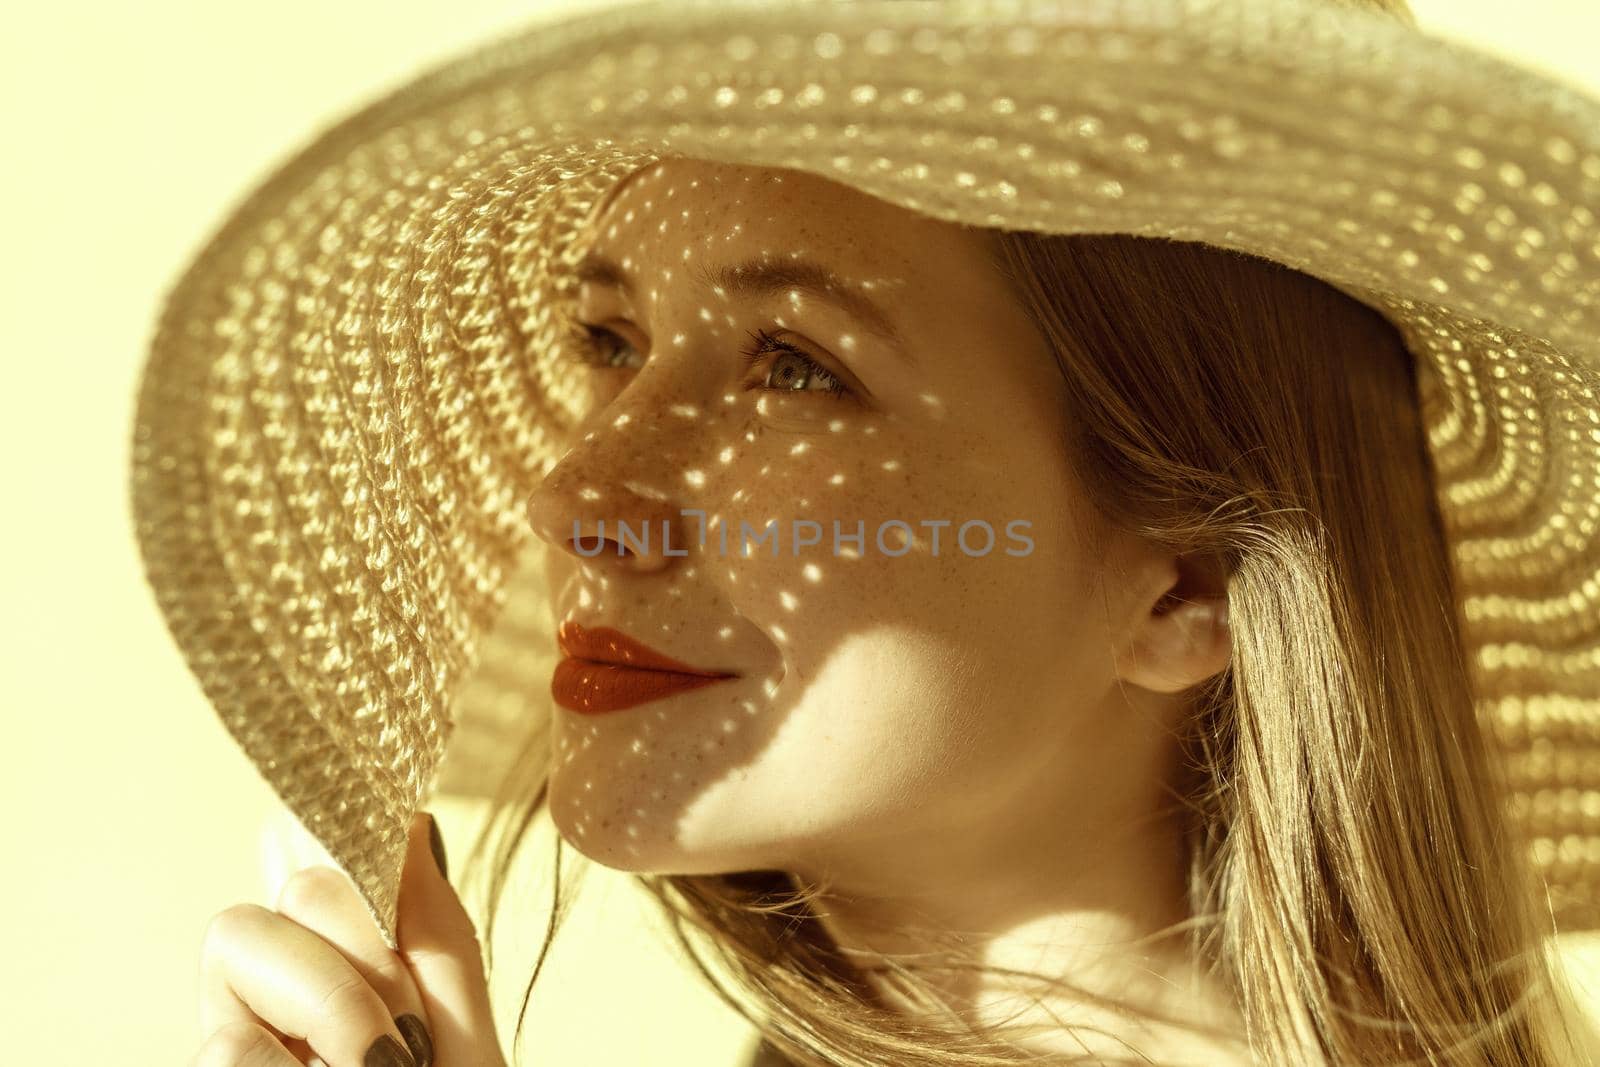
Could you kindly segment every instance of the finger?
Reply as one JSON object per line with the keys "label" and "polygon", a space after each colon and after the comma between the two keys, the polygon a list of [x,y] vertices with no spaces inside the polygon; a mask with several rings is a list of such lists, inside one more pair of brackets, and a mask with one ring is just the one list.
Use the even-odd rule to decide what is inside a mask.
{"label": "finger", "polygon": [[291,1054],[269,1030],[256,1023],[245,1021],[234,1021],[224,1025],[211,1034],[190,1062],[190,1067],[300,1067],[301,1061]]}
{"label": "finger", "polygon": [[258,905],[244,902],[220,912],[209,922],[204,938],[200,979],[202,1025],[208,1031],[233,1023],[263,1023],[289,1037],[304,1039],[314,1053],[331,1064],[363,1064],[367,1067],[412,1067],[412,1059],[387,1006],[340,951],[295,921]]}
{"label": "finger", "polygon": [[[477,931],[455,890],[436,864],[430,844],[430,814],[419,811],[413,818],[397,907],[397,937],[400,953],[416,977],[431,1026],[437,1064],[487,1063],[485,1048],[496,1046],[495,1027]],[[503,1062],[496,1047],[494,1059]]]}
{"label": "finger", "polygon": [[405,961],[385,944],[380,931],[347,875],[329,866],[312,866],[299,870],[285,882],[277,902],[277,912],[305,927],[339,950],[384,1002],[421,1067],[431,1064],[430,1040],[423,1035],[429,1032],[429,1017],[414,978]]}

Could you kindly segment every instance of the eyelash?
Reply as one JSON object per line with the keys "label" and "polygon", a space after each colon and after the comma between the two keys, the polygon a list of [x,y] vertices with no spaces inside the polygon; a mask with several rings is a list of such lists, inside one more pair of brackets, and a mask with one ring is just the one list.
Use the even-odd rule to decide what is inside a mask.
{"label": "eyelash", "polygon": [[[747,390],[763,389],[774,392],[807,392],[812,390],[796,390],[751,383],[752,372],[763,356],[773,352],[791,355],[804,363],[808,377],[820,379],[825,385],[824,391],[832,398],[857,400],[855,393],[838,378],[796,346],[776,338],[764,329],[748,331],[749,342],[739,352],[747,369],[743,386]],[[580,323],[585,337],[582,343],[586,351],[586,361],[604,367],[614,366],[596,356],[606,339],[627,344],[625,340],[613,331],[601,326]]]}

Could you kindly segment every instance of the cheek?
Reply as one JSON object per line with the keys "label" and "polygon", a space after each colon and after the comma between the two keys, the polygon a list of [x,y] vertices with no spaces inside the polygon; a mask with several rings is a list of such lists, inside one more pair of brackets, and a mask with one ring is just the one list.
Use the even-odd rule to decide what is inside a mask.
{"label": "cheek", "polygon": [[[840,553],[849,556],[850,536],[865,528],[863,554],[884,556],[875,539],[879,526],[897,519],[924,538],[923,520],[951,519],[959,511],[970,512],[975,504],[970,475],[952,465],[952,457],[940,451],[945,443],[883,429],[876,433],[858,424],[845,433],[785,434],[766,426],[756,440],[732,453],[732,460],[719,475],[731,534],[741,519],[757,528],[772,519],[787,533],[792,519],[815,521],[823,528],[823,544],[799,550],[809,559],[833,558],[834,524],[838,523]],[[888,552],[898,551],[906,531],[895,533],[892,526],[883,533]]]}
{"label": "cheek", "polygon": [[996,714],[970,648],[893,623],[836,630],[824,648],[817,647],[813,673],[801,682],[787,677],[778,694],[781,725],[763,758],[762,780],[785,798],[784,807],[826,826],[847,819],[896,818],[913,815],[954,783],[981,781],[1012,758],[1007,750],[1016,744],[1014,734]]}
{"label": "cheek", "polygon": [[[737,606],[783,647],[785,664],[803,680],[819,675],[836,637],[887,626],[931,636],[984,672],[1007,672],[1061,647],[1062,634],[1081,611],[1082,559],[1064,518],[1071,510],[1060,481],[1036,462],[1003,477],[992,468],[993,452],[980,446],[941,448],[945,441],[885,439],[879,447],[863,450],[859,439],[826,449],[815,444],[795,455],[746,455],[719,517],[728,535],[727,554],[718,558]],[[739,557],[739,522],[759,531],[772,519],[778,543],[749,544],[750,557]],[[820,542],[802,545],[796,540],[795,518],[818,524],[803,531]],[[707,548],[717,557],[721,550],[713,540]]]}
{"label": "cheek", "polygon": [[[876,551],[871,536],[883,519],[916,510],[905,476],[883,471],[881,463],[859,453],[863,441],[825,442],[812,435],[779,435],[768,432],[755,447],[748,446],[719,472],[716,496],[721,502],[709,529],[707,546],[714,557],[722,557],[740,573],[748,572],[766,582],[790,574],[800,575],[808,562],[824,569],[849,559],[853,542],[848,538],[864,523],[868,537],[861,554]],[[742,522],[749,547],[747,558],[738,554]],[[769,527],[777,533],[776,553],[770,535],[764,543],[755,542]],[[725,537],[726,551],[720,541],[709,536]]]}
{"label": "cheek", "polygon": [[1058,683],[1036,678],[1017,684],[1016,672],[1003,673],[999,646],[976,645],[959,634],[931,633],[913,626],[887,623],[834,632],[811,677],[792,689],[788,678],[780,689],[774,736],[751,775],[775,807],[785,812],[785,829],[803,838],[825,839],[844,828],[925,827],[931,834],[970,813],[974,800],[992,794],[996,782],[1011,781],[1037,767],[1043,755],[1060,751],[1072,718],[1062,710]]}

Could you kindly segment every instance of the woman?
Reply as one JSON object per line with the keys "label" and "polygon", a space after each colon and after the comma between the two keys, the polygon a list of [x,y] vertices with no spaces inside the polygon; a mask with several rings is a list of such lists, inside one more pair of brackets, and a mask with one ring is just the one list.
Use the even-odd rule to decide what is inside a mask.
{"label": "woman", "polygon": [[[1446,534],[1436,505],[1414,357],[1384,316],[1320,280],[1272,261],[1201,244],[1120,235],[1058,235],[949,223],[805,171],[668,157],[618,182],[586,225],[571,308],[585,412],[579,435],[523,500],[527,528],[545,547],[553,617],[561,623],[553,718],[533,724],[496,808],[502,822],[487,937],[492,935],[506,861],[541,807],[586,858],[639,875],[687,934],[698,927],[771,1043],[797,1063],[1389,1063],[1553,1065],[1572,1061],[1526,860],[1509,835],[1502,782],[1476,721]],[[219,1028],[198,1062],[297,1062],[331,1047],[377,1062],[500,1063],[472,921],[421,856],[415,823],[400,898],[399,941],[429,966],[398,968],[347,886],[316,873],[292,882],[278,911],[228,911],[206,939],[207,1015]],[[314,1009],[272,1006],[246,973],[264,955],[280,961],[286,986],[344,991],[346,1024],[311,1033]]]}
{"label": "woman", "polygon": [[[834,883],[822,927],[841,948],[923,950],[914,940],[880,942],[876,927],[916,921],[967,939],[983,962],[1021,968],[1043,956],[1108,999],[1115,994],[1185,1023],[1222,1021],[1231,999],[1198,973],[1181,938],[1142,943],[1188,917],[1186,853],[1169,789],[1183,761],[1176,740],[1191,693],[1229,664],[1225,568],[1111,529],[1073,469],[1068,444],[1085,424],[1046,337],[1001,269],[996,234],[936,222],[814,176],[671,160],[628,181],[598,221],[588,255],[620,265],[633,283],[585,282],[576,317],[592,334],[602,403],[590,434],[542,482],[527,505],[538,536],[559,549],[549,583],[558,619],[619,628],[676,658],[738,676],[663,700],[658,714],[558,716],[548,804],[563,838],[603,865],[648,874],[706,875],[763,868]],[[814,518],[827,533],[817,549],[722,555],[713,529],[701,559],[668,558],[660,535],[646,552],[580,543],[624,522],[696,544],[692,509],[758,530],[770,515]],[[737,297],[699,280],[735,263],[788,269],[803,260],[818,262],[885,315],[880,328],[791,283]],[[1001,984],[956,972],[940,976],[952,1007],[993,1021],[1015,1010]],[[978,556],[980,527],[958,545],[957,527],[1024,520],[1032,551]],[[1029,1023],[1076,1016],[1113,1029],[1113,1018],[1074,1000],[1040,1005]],[[914,524],[917,544],[906,554],[878,552],[875,533],[892,518]],[[832,529],[860,523],[874,538],[858,556],[832,553]],[[1039,1048],[1071,1052],[1078,1040],[1055,1025]],[[1144,1041],[1157,1060],[1179,1048],[1163,1030]],[[740,347],[758,329],[770,331],[754,358]],[[1193,1062],[1220,1063],[1217,1048],[1202,1045]]]}
{"label": "woman", "polygon": [[[1030,1051],[1200,1064],[1247,1062],[1246,1013],[1274,1062],[1291,1062],[1299,1025],[1330,1035],[1336,1063],[1443,1054],[1468,1028],[1392,1035],[1393,1003],[1429,1004],[1441,1019],[1490,1021],[1542,982],[1537,962],[1496,970],[1538,942],[1491,791],[1449,610],[1452,597],[1410,358],[1387,322],[1326,285],[1275,264],[1212,249],[1121,237],[1058,238],[951,227],[813,176],[675,160],[627,180],[598,221],[590,255],[621,264],[632,284],[585,283],[577,317],[593,336],[604,402],[585,441],[552,470],[528,503],[534,529],[555,547],[556,618],[617,626],[684,660],[738,677],[673,697],[653,718],[559,716],[547,802],[564,839],[609,868],[687,877],[693,909],[717,916],[797,884],[824,885],[806,952],[845,959],[946,948],[954,959],[917,998],[890,981],[873,991],[909,1015],[937,1003],[969,1023],[1033,1025]],[[694,508],[754,527],[788,501],[822,518],[1030,517],[1034,551],[1018,560],[877,553],[808,567],[805,557],[687,560],[585,540]],[[697,281],[724,263],[819,261],[888,313],[898,344],[798,288],[736,300]],[[1459,1062],[1536,1062],[1551,1055],[1527,1018]],[[1074,985],[1020,1006],[1012,979],[966,969],[980,964],[1071,977]],[[833,1023],[844,1049],[896,1037],[893,1019],[850,1022],[795,992]],[[752,927],[730,949],[758,981],[770,950]],[[764,323],[776,334],[749,367],[738,340]],[[718,410],[718,391],[777,390]],[[1498,910],[1504,918],[1477,940],[1457,936]],[[775,872],[763,881],[714,877],[755,868]],[[1390,680],[1365,665],[1405,663]],[[711,413],[661,418],[684,405]]]}
{"label": "woman", "polygon": [[[1248,1063],[1247,1015],[1272,1063],[1289,1061],[1302,1024],[1326,1034],[1339,1064],[1444,1054],[1478,1023],[1509,1020],[1462,1062],[1558,1063],[1521,1001],[1540,981],[1536,933],[1477,742],[1451,613],[1451,593],[1408,353],[1377,313],[1288,268],[1216,250],[1121,237],[1055,238],[953,227],[808,174],[670,159],[625,180],[594,223],[589,261],[620,265],[624,281],[584,281],[575,314],[591,338],[597,402],[589,431],[527,500],[529,524],[551,546],[556,618],[619,629],[684,662],[733,677],[651,700],[644,715],[557,714],[545,803],[565,842],[723,925],[730,963],[863,1062],[923,1062],[945,1011],[968,1025],[1029,1027],[1019,1046],[1062,1062]],[[896,517],[925,531],[907,554],[720,553],[714,525],[760,527],[774,513],[879,526]],[[792,264],[819,262],[884,312],[896,340],[794,282],[735,298],[707,279],[728,264]],[[1028,519],[1033,551],[1010,558],[931,550],[936,521]],[[827,978],[880,953],[907,955],[866,994],[889,1015],[847,1015]],[[772,944],[772,918],[752,909],[791,897],[791,882],[812,887],[793,943]],[[1071,977],[1071,987],[1042,991],[978,966]],[[984,1062],[962,1044],[938,1052],[943,1062]],[[703,552],[696,547],[695,508],[713,517]],[[575,710],[606,681],[574,682]],[[757,329],[770,336],[753,355],[739,347]],[[1371,670],[1379,661],[1406,665],[1387,680]],[[938,948],[952,961],[934,968],[918,955]],[[618,541],[619,523],[656,539]]]}

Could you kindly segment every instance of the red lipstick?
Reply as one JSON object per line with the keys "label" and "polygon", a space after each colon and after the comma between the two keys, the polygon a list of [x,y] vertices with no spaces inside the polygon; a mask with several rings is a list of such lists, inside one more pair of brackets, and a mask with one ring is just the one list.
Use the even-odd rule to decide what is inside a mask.
{"label": "red lipstick", "polygon": [[552,680],[552,695],[560,706],[584,714],[595,714],[628,708],[739,675],[693,667],[667,656],[620,631],[609,627],[586,628],[568,619],[558,627],[558,643],[565,657],[557,663]]}

